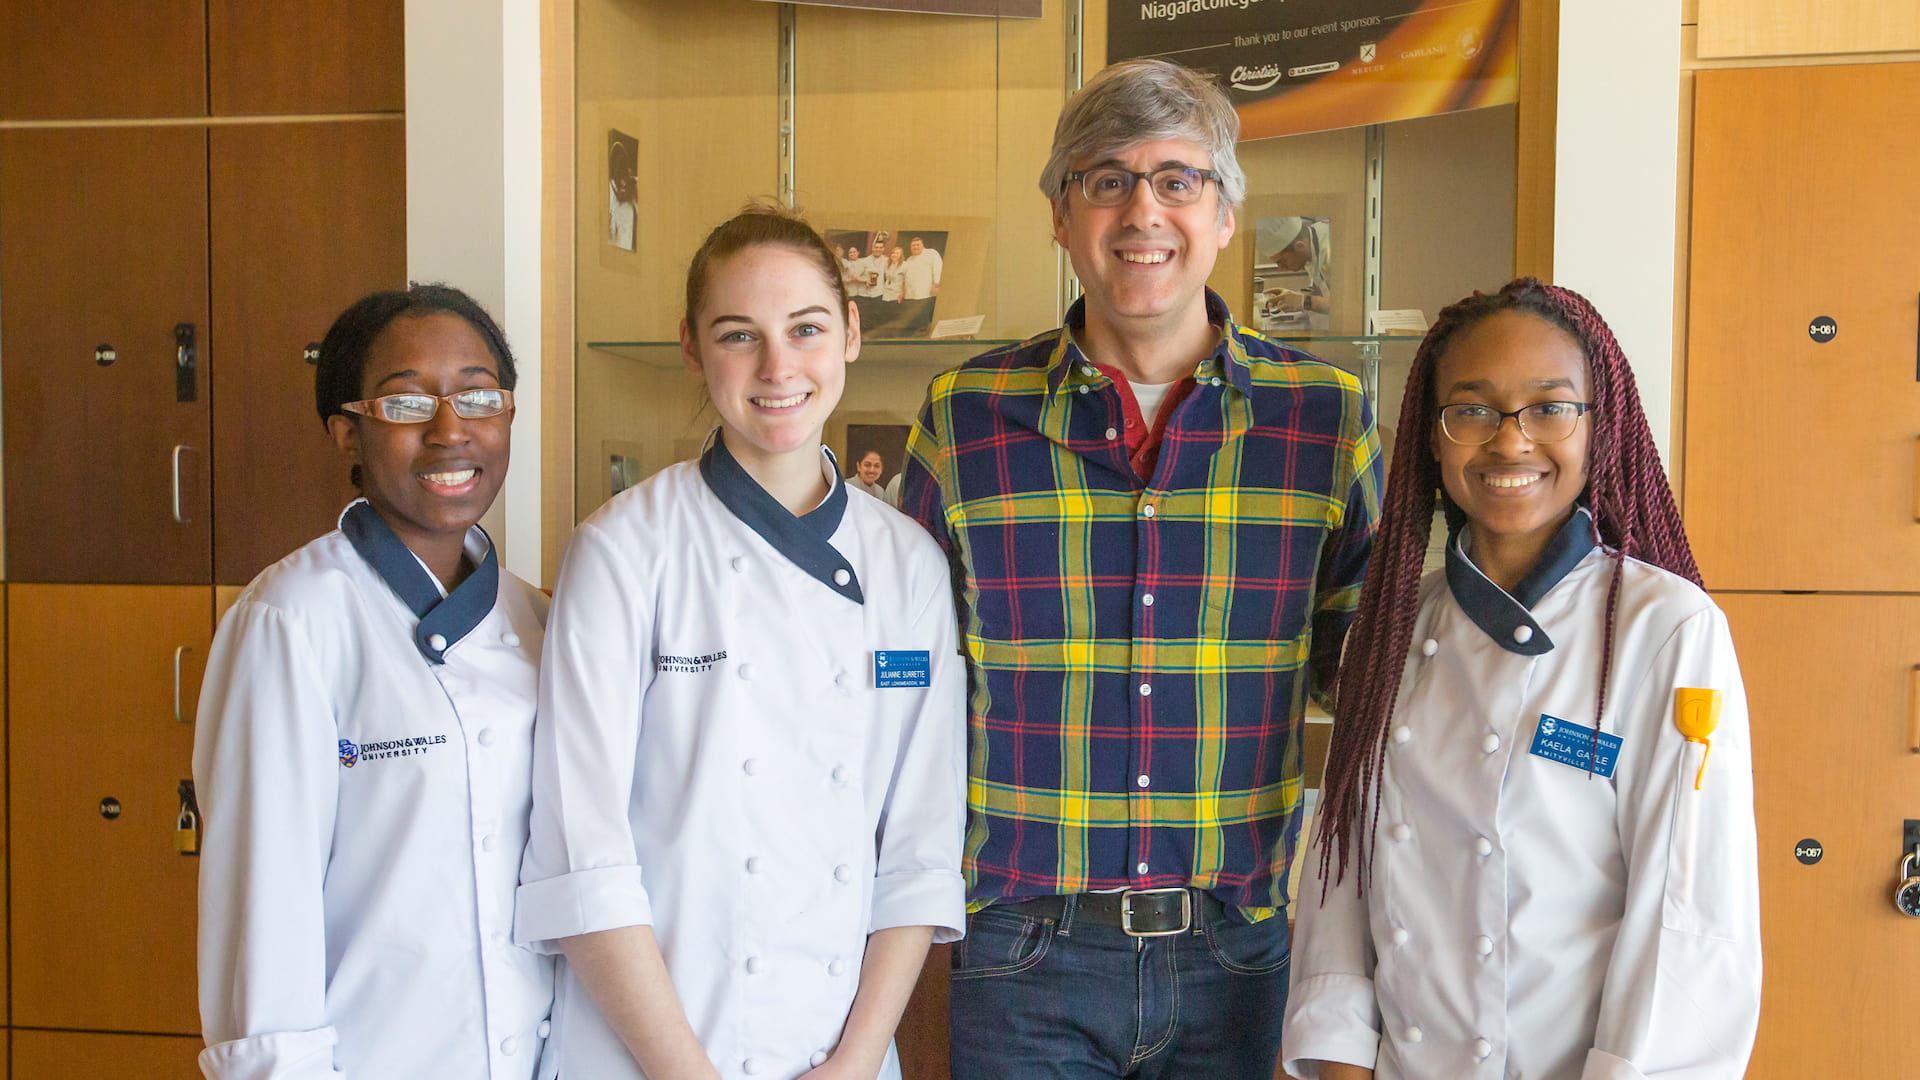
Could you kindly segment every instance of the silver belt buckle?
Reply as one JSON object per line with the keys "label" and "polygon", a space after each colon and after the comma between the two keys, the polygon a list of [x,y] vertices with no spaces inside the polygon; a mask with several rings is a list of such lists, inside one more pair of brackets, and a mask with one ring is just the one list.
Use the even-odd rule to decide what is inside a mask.
{"label": "silver belt buckle", "polygon": [[[1127,935],[1137,937],[1157,937],[1185,933],[1190,930],[1192,922],[1192,890],[1185,887],[1162,887],[1147,889],[1127,889],[1121,894],[1120,909],[1121,928]],[[1143,895],[1160,895],[1178,892],[1181,896],[1181,925],[1172,929],[1149,931],[1136,931],[1132,925],[1131,901],[1133,897]]]}

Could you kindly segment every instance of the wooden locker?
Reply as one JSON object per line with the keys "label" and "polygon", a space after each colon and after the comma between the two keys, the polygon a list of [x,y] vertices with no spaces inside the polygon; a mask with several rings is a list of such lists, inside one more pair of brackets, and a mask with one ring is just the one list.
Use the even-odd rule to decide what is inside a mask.
{"label": "wooden locker", "polygon": [[198,1038],[59,1031],[18,1030],[12,1033],[13,1074],[43,1080],[201,1080],[196,1061],[203,1044]]}
{"label": "wooden locker", "polygon": [[[209,447],[206,131],[198,126],[0,131],[0,291],[6,306],[0,325],[0,376],[3,380],[7,580],[21,582],[209,583],[211,568],[207,454]],[[194,328],[194,368],[182,367],[178,326]]]}
{"label": "wooden locker", "polygon": [[[1695,109],[1684,473],[1685,517],[1704,577],[1716,589],[1920,591],[1920,210],[1910,188],[1920,169],[1920,63],[1699,71]],[[1822,316],[1838,325],[1832,336],[1812,328]]]}
{"label": "wooden locker", "polygon": [[220,362],[213,374],[214,581],[244,585],[263,568],[335,526],[339,511],[354,497],[347,461],[336,451],[314,408],[314,370],[303,352],[319,343],[334,318],[355,299],[377,289],[404,288],[406,248],[404,122],[398,116],[388,121],[220,126],[212,131],[210,160],[212,325],[218,338]]}
{"label": "wooden locker", "polygon": [[[1904,1038],[1920,1008],[1920,921],[1898,914],[1893,904],[1905,819],[1920,819],[1920,677],[1920,597],[1750,594],[1716,594],[1732,626],[1752,718],[1765,977],[1759,1038],[1748,1080],[1798,1080],[1809,1075],[1890,1078],[1914,1075],[1913,1050]],[[1797,856],[1810,840],[1822,850],[1818,862],[1805,866]]]}
{"label": "wooden locker", "polygon": [[[198,1032],[195,955],[197,859],[175,850],[181,782],[192,777],[193,710],[211,636],[211,588],[23,585],[8,585],[10,900],[12,1022],[18,1026],[184,1035]],[[21,1075],[55,1075],[21,1068]]]}
{"label": "wooden locker", "polygon": [[261,3],[256,0],[209,0],[207,7],[209,53],[207,77],[214,115],[400,111],[405,107],[403,0],[301,0],[297,3]]}
{"label": "wooden locker", "polygon": [[124,0],[114,3],[73,3],[68,0],[0,0],[0,120],[88,119],[204,116],[207,104],[205,0]]}

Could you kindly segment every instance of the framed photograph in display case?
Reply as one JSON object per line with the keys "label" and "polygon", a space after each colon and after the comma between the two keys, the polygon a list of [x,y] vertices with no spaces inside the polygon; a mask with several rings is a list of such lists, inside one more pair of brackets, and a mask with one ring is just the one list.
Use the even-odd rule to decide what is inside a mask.
{"label": "framed photograph in display case", "polygon": [[872,340],[926,339],[934,335],[936,324],[980,315],[991,223],[981,219],[899,214],[855,213],[810,213],[840,262],[843,283],[860,315],[864,338]]}
{"label": "framed photograph in display case", "polygon": [[[829,420],[826,440],[839,459],[841,473],[849,483],[891,502],[898,490],[897,479],[904,465],[906,448],[912,425],[911,416],[886,412],[857,411],[837,414]],[[878,469],[874,468],[869,456],[878,456]]]}

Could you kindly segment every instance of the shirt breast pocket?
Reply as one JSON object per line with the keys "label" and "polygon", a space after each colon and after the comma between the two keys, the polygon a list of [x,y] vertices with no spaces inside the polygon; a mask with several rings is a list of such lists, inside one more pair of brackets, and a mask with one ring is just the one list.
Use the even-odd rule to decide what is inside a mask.
{"label": "shirt breast pocket", "polygon": [[1203,605],[1203,634],[1234,640],[1292,640],[1305,632],[1326,528],[1324,523],[1296,523],[1261,517],[1250,520],[1210,524],[1205,531],[1200,574]]}

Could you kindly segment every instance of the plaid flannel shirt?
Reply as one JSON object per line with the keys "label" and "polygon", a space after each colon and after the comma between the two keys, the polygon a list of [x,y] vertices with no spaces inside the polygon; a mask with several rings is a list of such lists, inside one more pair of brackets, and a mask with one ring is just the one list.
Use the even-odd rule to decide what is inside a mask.
{"label": "plaid flannel shirt", "polygon": [[1168,419],[1152,481],[1143,481],[1128,462],[1120,388],[1085,359],[1064,328],[982,356],[936,378],[910,439],[900,507],[926,526],[952,558],[969,670],[969,808],[964,862],[973,906],[1056,893],[1193,885],[1246,909],[1284,908],[1286,875],[1298,842],[1303,785],[1301,719],[1312,678],[1330,687],[1378,516],[1382,464],[1370,406],[1353,375],[1232,323],[1223,300],[1207,292],[1208,313],[1224,339],[1195,369],[1197,384]]}

